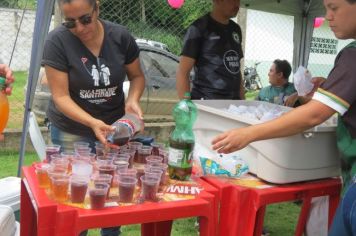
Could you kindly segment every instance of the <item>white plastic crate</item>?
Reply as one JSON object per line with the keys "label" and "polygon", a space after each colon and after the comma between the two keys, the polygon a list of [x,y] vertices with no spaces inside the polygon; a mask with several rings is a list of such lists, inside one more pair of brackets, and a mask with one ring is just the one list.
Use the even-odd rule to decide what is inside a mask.
{"label": "white plastic crate", "polygon": [[[336,142],[335,125],[324,126],[317,126],[303,133],[287,137],[253,142],[245,148],[235,153],[247,162],[251,173],[255,174],[260,178],[272,183],[289,183],[331,177],[340,176],[340,167]],[[211,140],[218,134],[233,128],[244,127],[261,122],[254,120],[222,110],[228,108],[230,104],[250,106],[257,106],[262,103],[272,109],[277,107],[288,112],[289,108],[265,102],[255,101],[229,100],[202,100],[200,101],[194,101],[198,108],[198,113],[197,120],[194,126],[194,130],[196,142],[211,150]]]}

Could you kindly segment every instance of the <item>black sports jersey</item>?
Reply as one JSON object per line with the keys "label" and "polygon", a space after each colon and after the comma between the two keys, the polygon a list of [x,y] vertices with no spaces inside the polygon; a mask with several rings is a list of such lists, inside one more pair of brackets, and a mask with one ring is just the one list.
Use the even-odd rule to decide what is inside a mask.
{"label": "black sports jersey", "polygon": [[216,21],[208,13],[194,22],[189,28],[185,36],[182,55],[196,59],[195,70],[195,76],[191,93],[193,99],[240,99],[240,61],[243,56],[243,52],[241,46],[242,36],[240,27],[234,22],[230,20],[227,26]]}
{"label": "black sports jersey", "polygon": [[[79,39],[63,26],[58,27],[49,34],[45,43],[42,64],[50,66],[58,70],[68,73],[69,93],[74,102],[84,110],[94,117],[103,121],[107,124],[111,124],[119,118],[124,115],[124,95],[122,86],[126,76],[125,65],[133,62],[139,55],[139,49],[134,39],[130,34],[123,26],[105,21],[101,21],[104,28],[104,38],[101,50],[98,57],[92,54]],[[47,113],[49,120],[57,127],[66,132],[82,136],[94,136],[94,132],[90,128],[72,120],[67,117],[57,109],[52,99],[51,99]]]}

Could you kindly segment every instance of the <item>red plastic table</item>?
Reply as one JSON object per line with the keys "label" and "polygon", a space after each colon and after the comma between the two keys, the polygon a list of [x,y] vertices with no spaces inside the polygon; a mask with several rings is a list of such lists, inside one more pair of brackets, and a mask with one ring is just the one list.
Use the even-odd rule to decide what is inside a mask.
{"label": "red plastic table", "polygon": [[329,196],[329,227],[332,220],[339,202],[341,189],[341,182],[340,178],[331,178],[314,181],[290,184],[280,185],[263,184],[263,182],[259,180],[260,186],[252,186],[255,184],[241,182],[229,179],[213,177],[203,177],[203,179],[220,190],[220,219],[218,231],[220,236],[245,236],[249,236],[253,235],[260,236],[262,232],[265,211],[268,204],[299,200],[303,200],[302,208],[299,216],[298,223],[296,228],[295,235],[302,236],[310,209],[312,197]]}
{"label": "red plastic table", "polygon": [[168,202],[148,203],[128,206],[110,207],[100,210],[92,210],[77,208],[57,203],[49,199],[44,189],[39,189],[34,167],[23,167],[23,178],[21,184],[21,236],[31,236],[35,235],[42,236],[56,235],[65,236],[72,236],[77,235],[82,231],[86,229],[93,228],[110,227],[119,225],[138,224],[142,224],[141,231],[143,235],[158,236],[170,235],[172,220],[180,218],[200,216],[200,235],[215,235],[216,231],[218,206],[218,191],[210,185],[198,179],[196,181],[204,188],[195,199]]}

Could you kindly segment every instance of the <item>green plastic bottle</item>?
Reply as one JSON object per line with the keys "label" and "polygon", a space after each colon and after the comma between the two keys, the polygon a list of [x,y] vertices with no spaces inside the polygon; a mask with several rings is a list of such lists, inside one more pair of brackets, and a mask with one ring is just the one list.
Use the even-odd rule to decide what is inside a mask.
{"label": "green plastic bottle", "polygon": [[168,169],[170,178],[180,180],[189,180],[192,170],[192,164],[193,152],[195,141],[194,133],[192,129],[197,115],[197,108],[195,104],[191,101],[190,97],[190,93],[185,93],[184,98],[179,102],[175,106],[173,110],[173,117],[175,121],[175,128],[170,136],[169,143]]}

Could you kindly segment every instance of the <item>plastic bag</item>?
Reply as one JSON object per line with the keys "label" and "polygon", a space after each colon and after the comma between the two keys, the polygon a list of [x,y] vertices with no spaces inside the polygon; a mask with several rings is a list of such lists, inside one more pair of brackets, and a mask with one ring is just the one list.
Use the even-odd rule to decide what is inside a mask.
{"label": "plastic bag", "polygon": [[222,155],[208,149],[197,143],[195,145],[194,154],[193,169],[194,169],[193,173],[198,176],[207,175],[225,176],[234,178],[236,177],[240,177],[248,172],[248,166],[246,162],[240,158],[235,154],[227,154]]}
{"label": "plastic bag", "polygon": [[295,89],[296,89],[299,96],[304,96],[311,92],[314,86],[314,84],[310,81],[312,80],[312,76],[310,72],[305,68],[303,66],[299,66],[299,67],[294,75],[294,83]]}

